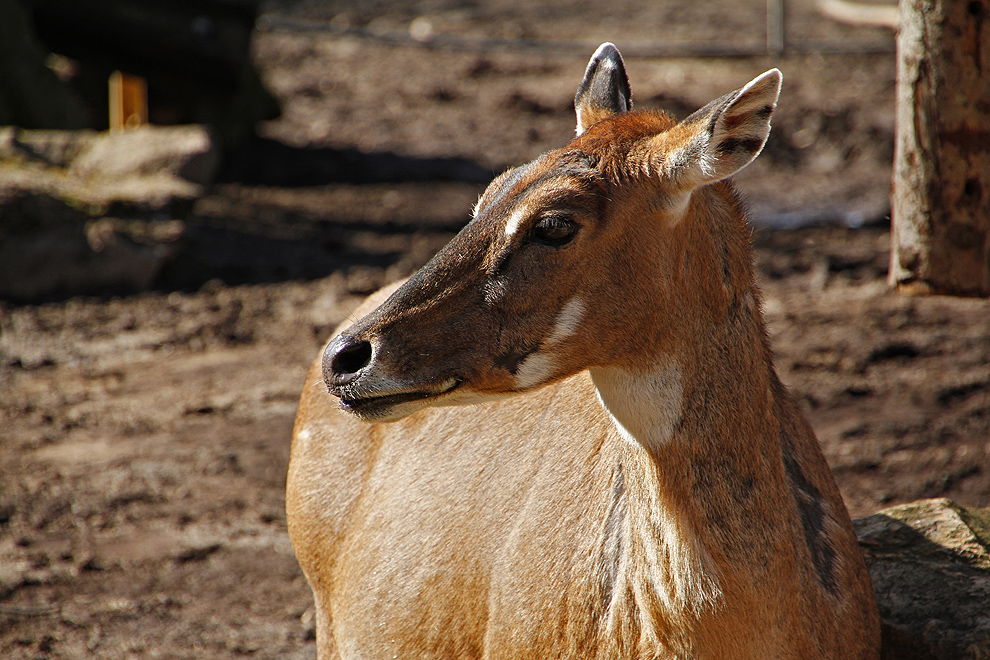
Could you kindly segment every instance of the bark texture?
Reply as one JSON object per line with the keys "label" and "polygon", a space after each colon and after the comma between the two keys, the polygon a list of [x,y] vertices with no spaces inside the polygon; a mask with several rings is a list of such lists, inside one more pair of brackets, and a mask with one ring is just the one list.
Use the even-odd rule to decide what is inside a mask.
{"label": "bark texture", "polygon": [[990,296],[990,0],[901,0],[898,42],[898,80],[897,121],[892,200],[892,242],[890,282],[904,292]]}

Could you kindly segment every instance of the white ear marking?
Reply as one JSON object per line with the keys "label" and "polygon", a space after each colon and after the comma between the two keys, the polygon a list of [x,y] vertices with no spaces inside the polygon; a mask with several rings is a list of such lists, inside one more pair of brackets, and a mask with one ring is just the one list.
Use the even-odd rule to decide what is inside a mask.
{"label": "white ear marking", "polygon": [[778,99],[782,83],[782,72],[776,68],[772,68],[755,78],[744,86],[740,91],[738,96],[742,97],[749,93],[751,89],[763,86],[772,87],[773,91],[773,103]]}
{"label": "white ear marking", "polygon": [[632,105],[628,80],[620,53],[612,43],[605,42],[597,49],[589,62],[583,79],[578,88],[575,98],[575,109],[577,118],[576,135],[580,136],[593,124],[611,115],[628,111]]}
{"label": "white ear marking", "polygon": [[745,167],[755,159],[763,149],[770,132],[770,120],[779,96],[782,76],[778,69],[771,69],[752,80],[740,89],[714,101],[685,120],[682,124],[694,131],[693,137],[667,154],[665,170],[678,181],[682,190],[688,190],[729,177]]}

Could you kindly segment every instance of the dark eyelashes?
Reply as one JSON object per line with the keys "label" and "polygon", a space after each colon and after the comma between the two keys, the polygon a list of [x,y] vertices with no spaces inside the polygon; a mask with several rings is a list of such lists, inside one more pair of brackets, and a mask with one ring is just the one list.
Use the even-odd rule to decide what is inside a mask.
{"label": "dark eyelashes", "polygon": [[531,228],[528,235],[530,241],[556,247],[561,247],[572,240],[578,229],[578,225],[569,216],[561,214],[552,214],[540,217]]}

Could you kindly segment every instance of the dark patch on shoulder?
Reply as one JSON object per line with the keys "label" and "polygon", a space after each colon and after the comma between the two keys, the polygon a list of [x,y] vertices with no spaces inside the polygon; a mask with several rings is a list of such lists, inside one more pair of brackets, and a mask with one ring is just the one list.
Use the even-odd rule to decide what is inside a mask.
{"label": "dark patch on shoulder", "polygon": [[791,439],[786,431],[782,429],[781,437],[785,472],[791,484],[791,490],[796,502],[807,546],[821,586],[838,599],[839,592],[836,577],[837,554],[826,533],[825,527],[828,516],[825,503],[819,490],[805,476],[796,459]]}
{"label": "dark patch on shoulder", "polygon": [[607,611],[612,599],[618,577],[619,566],[623,550],[623,543],[622,530],[627,511],[627,503],[625,495],[624,476],[621,464],[616,467],[614,474],[612,496],[603,532],[600,554],[602,560],[599,577],[602,596],[602,612]]}
{"label": "dark patch on shoulder", "polygon": [[726,290],[731,295],[733,291],[732,264],[732,256],[729,252],[729,246],[727,243],[723,246],[722,257],[722,270],[723,284]]}

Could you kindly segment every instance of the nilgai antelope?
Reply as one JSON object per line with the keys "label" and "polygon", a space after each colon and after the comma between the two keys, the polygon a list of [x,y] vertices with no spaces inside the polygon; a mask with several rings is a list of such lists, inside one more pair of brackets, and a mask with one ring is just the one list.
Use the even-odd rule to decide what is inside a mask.
{"label": "nilgai antelope", "polygon": [[871,586],[844,504],[811,428],[775,373],[753,272],[749,228],[740,199],[727,178],[753,160],[766,142],[782,76],[773,69],[678,123],[659,111],[632,111],[624,63],[615,47],[606,43],[595,53],[576,95],[577,135],[569,144],[501,175],[487,188],[464,229],[415,276],[368,299],[360,319],[335,337],[309,370],[295,425],[286,496],[291,543],[314,593],[319,658],[522,658],[861,659],[878,657],[878,619]]}

